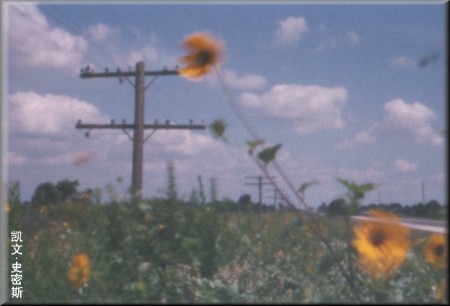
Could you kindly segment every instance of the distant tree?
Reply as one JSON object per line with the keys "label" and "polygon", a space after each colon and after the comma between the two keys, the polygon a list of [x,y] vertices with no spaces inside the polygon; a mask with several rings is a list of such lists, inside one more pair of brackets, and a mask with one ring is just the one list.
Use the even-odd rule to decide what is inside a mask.
{"label": "distant tree", "polygon": [[347,213],[348,209],[348,205],[345,200],[346,199],[340,198],[339,198],[330,202],[329,206],[328,207],[328,213],[331,215],[344,215]]}
{"label": "distant tree", "polygon": [[250,211],[251,209],[252,202],[251,199],[251,195],[247,194],[243,194],[245,195],[241,195],[238,201],[239,205],[243,211]]}
{"label": "distant tree", "polygon": [[393,213],[397,214],[401,212],[403,207],[402,206],[400,203],[390,203],[389,206],[389,211],[393,212]]}
{"label": "distant tree", "polygon": [[190,203],[193,205],[198,205],[200,203],[199,194],[197,190],[198,189],[193,188],[191,191],[190,198]]}
{"label": "distant tree", "polygon": [[426,215],[431,216],[437,216],[439,213],[443,208],[436,200],[431,200],[425,204],[425,207]]}
{"label": "distant tree", "polygon": [[213,203],[217,202],[218,194],[217,186],[217,182],[216,178],[212,177],[210,179],[210,199]]}
{"label": "distant tree", "polygon": [[53,205],[57,204],[60,200],[60,194],[58,190],[54,184],[50,182],[45,182],[37,186],[35,190],[31,200],[32,204],[45,205]]}
{"label": "distant tree", "polygon": [[206,197],[202,177],[200,174],[197,178],[198,183],[199,187],[199,194],[202,206],[203,205],[205,205],[206,201]]}
{"label": "distant tree", "polygon": [[63,202],[67,202],[73,199],[78,195],[78,191],[77,188],[79,184],[78,180],[71,181],[66,179],[58,182],[55,186],[59,194],[59,200]]}
{"label": "distant tree", "polygon": [[327,213],[328,209],[328,207],[325,202],[322,202],[320,206],[317,209],[318,212],[323,213]]}
{"label": "distant tree", "polygon": [[13,181],[9,183],[8,190],[8,203],[11,205],[19,204],[21,203],[20,194],[20,182],[18,181]]}
{"label": "distant tree", "polygon": [[178,196],[177,195],[176,181],[175,172],[175,167],[172,161],[169,161],[167,165],[167,188],[166,195],[168,199],[172,200],[176,200]]}
{"label": "distant tree", "polygon": [[426,209],[424,204],[422,203],[418,203],[412,206],[412,214],[415,216],[422,216],[426,215]]}

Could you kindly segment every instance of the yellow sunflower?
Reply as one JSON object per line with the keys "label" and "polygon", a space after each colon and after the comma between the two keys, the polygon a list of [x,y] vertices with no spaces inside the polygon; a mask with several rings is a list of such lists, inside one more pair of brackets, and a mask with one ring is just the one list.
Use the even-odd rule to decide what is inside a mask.
{"label": "yellow sunflower", "polygon": [[75,289],[79,289],[88,282],[89,277],[90,273],[90,261],[88,256],[84,253],[78,253],[72,256],[72,264],[67,273],[68,279]]}
{"label": "yellow sunflower", "polygon": [[223,52],[224,48],[222,43],[219,42],[209,35],[205,33],[196,32],[185,39],[181,45],[188,53],[179,60],[187,65],[179,70],[179,74],[188,78],[195,79],[199,79],[210,71],[214,66],[220,62],[223,56]]}
{"label": "yellow sunflower", "polygon": [[446,267],[447,259],[447,245],[445,237],[443,234],[432,234],[427,240],[424,246],[425,260],[433,266],[441,269]]}
{"label": "yellow sunflower", "polygon": [[402,225],[399,218],[395,215],[391,213],[378,210],[371,210],[368,214],[372,220],[368,220],[360,221],[358,225],[354,227],[355,238],[353,241],[353,245],[359,253],[359,261],[360,267],[374,278],[389,277],[395,273],[397,269],[401,266],[408,251],[410,246],[409,239],[410,230]]}

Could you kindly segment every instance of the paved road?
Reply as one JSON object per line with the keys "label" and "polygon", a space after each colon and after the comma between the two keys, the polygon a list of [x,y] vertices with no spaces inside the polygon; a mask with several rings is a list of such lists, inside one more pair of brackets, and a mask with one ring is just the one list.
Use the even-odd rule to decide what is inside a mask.
{"label": "paved road", "polygon": [[[401,218],[403,224],[408,227],[414,229],[430,232],[447,234],[448,223],[447,221],[429,220],[420,219],[406,218]],[[367,216],[354,216],[351,218],[362,220],[370,220],[371,218]]]}

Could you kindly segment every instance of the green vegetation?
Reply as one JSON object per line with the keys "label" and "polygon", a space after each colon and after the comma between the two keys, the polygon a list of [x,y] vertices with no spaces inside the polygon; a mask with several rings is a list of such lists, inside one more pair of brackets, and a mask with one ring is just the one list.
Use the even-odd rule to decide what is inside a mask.
{"label": "green vegetation", "polygon": [[[446,269],[436,268],[437,260],[444,258],[442,254],[424,251],[428,236],[414,235],[405,258],[398,270],[387,268],[394,276],[381,280],[373,280],[358,262],[358,253],[351,245],[353,236],[346,217],[335,215],[317,216],[318,229],[333,249],[332,254],[303,218],[293,211],[265,211],[260,224],[250,196],[242,195],[237,202],[228,200],[218,201],[216,181],[211,180],[210,201],[206,202],[202,180],[198,175],[199,189],[194,202],[181,200],[177,196],[174,164],[169,163],[166,197],[150,199],[135,203],[126,200],[128,195],[115,191],[111,184],[107,189],[111,200],[99,203],[100,191],[77,192],[77,181],[64,181],[56,184],[46,183],[39,185],[30,203],[21,203],[17,184],[11,184],[9,210],[10,229],[23,232],[23,299],[12,299],[12,303],[256,303],[369,303],[388,302],[411,303],[432,303],[445,302]],[[86,283],[81,288],[73,282],[77,266],[74,262],[74,255],[89,258],[90,264],[84,267]],[[348,199],[341,201],[344,206],[355,200],[356,206],[367,190],[355,197],[352,193],[353,187],[369,185],[352,185],[348,190]],[[441,242],[435,239],[431,248]]]}

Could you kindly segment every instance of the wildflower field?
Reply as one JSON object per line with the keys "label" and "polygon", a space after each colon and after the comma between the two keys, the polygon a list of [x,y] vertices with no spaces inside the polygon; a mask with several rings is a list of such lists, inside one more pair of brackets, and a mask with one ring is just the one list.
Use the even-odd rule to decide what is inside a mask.
{"label": "wildflower field", "polygon": [[[188,52],[181,60],[185,65],[178,72],[181,76],[196,80],[211,72],[215,73],[228,103],[251,137],[243,147],[280,196],[291,208],[287,211],[273,211],[262,214],[234,204],[216,200],[206,203],[202,192],[203,203],[177,199],[173,173],[169,165],[169,184],[165,198],[141,199],[141,190],[131,189],[130,196],[125,200],[102,203],[89,198],[75,198],[53,203],[37,200],[25,205],[19,201],[8,203],[9,232],[21,231],[23,241],[23,252],[21,258],[23,297],[10,303],[347,303],[447,303],[447,236],[410,230],[401,224],[400,218],[391,212],[379,210],[369,210],[367,220],[355,221],[351,217],[358,213],[364,194],[378,187],[370,182],[361,185],[338,178],[347,191],[343,213],[339,215],[320,214],[312,211],[303,198],[304,191],[315,181],[307,182],[298,188],[292,183],[275,158],[282,144],[269,146],[239,111],[218,65],[224,54],[224,45],[205,33],[195,32],[180,45]],[[232,143],[226,135],[227,123],[218,118],[209,127],[215,138]],[[295,205],[272,177],[271,172],[276,173],[294,196]]]}
{"label": "wildflower field", "polygon": [[[272,212],[263,214],[258,223],[258,213],[238,211],[230,212],[220,203],[200,206],[172,199],[156,199],[137,203],[113,203],[106,205],[97,205],[82,201],[55,205],[43,205],[38,209],[30,205],[10,204],[10,230],[21,230],[23,241],[22,269],[23,299],[14,299],[14,303],[287,303],[368,303],[381,302],[404,303],[430,303],[447,302],[446,236],[419,232],[411,232],[394,222],[380,227],[380,222],[370,221],[348,224],[345,217],[319,216],[320,231],[333,249],[333,254],[295,212]],[[376,212],[374,217],[396,219],[391,213]]]}

